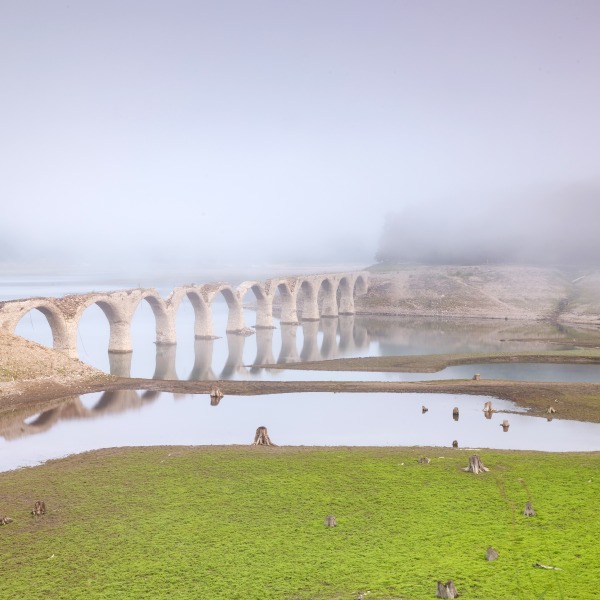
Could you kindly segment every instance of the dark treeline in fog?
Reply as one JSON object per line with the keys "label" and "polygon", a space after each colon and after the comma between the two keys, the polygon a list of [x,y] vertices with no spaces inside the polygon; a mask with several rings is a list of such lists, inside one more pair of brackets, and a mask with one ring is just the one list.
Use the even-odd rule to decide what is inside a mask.
{"label": "dark treeline in fog", "polygon": [[512,263],[567,266],[600,266],[600,190],[584,193],[579,191],[572,196],[542,200],[485,204],[435,204],[409,206],[401,212],[389,214],[386,218],[376,257],[377,262],[403,262],[433,264],[463,264]]}

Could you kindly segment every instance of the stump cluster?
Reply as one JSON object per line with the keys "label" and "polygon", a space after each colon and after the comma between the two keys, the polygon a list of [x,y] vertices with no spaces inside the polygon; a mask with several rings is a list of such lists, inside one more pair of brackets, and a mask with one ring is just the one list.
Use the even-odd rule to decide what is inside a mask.
{"label": "stump cluster", "polygon": [[536,513],[533,508],[531,502],[527,502],[525,506],[524,513],[525,516],[529,517],[536,516]]}
{"label": "stump cluster", "polygon": [[5,517],[0,517],[0,526],[9,524],[9,523],[13,522],[13,519],[7,516],[3,516]]}
{"label": "stump cluster", "polygon": [[329,527],[333,527],[337,525],[337,524],[335,516],[331,515],[330,515],[325,518],[324,525]]}
{"label": "stump cluster", "polygon": [[475,381],[479,381],[481,377],[480,374],[474,374],[473,378],[471,378]]}
{"label": "stump cluster", "polygon": [[458,593],[455,586],[454,582],[452,580],[448,580],[445,584],[440,581],[437,582],[437,586],[436,597],[444,599],[454,599],[458,597]]}
{"label": "stump cluster", "polygon": [[262,426],[257,428],[254,440],[253,445],[276,446],[270,439],[266,427]]}
{"label": "stump cluster", "polygon": [[46,509],[45,502],[43,501],[36,501],[34,507],[34,508],[31,512],[32,515],[36,516],[40,516],[45,514],[46,513]]}
{"label": "stump cluster", "polygon": [[432,461],[427,457],[421,457],[418,459],[418,463],[421,464],[428,464]]}

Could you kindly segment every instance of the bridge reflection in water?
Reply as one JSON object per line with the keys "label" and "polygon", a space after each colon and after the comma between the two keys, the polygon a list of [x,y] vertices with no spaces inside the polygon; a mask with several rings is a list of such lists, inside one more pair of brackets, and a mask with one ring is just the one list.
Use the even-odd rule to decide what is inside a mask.
{"label": "bridge reflection in water", "polygon": [[[224,366],[216,373],[214,362],[214,347],[216,339],[194,338],[194,365],[186,379],[192,381],[227,379],[268,378],[268,370],[258,366],[266,364],[286,364],[340,357],[369,347],[369,338],[366,327],[357,323],[354,315],[341,315],[336,318],[326,318],[319,321],[304,321],[300,325],[280,323],[281,343],[278,356],[274,359],[274,328],[257,328],[255,336],[247,336],[236,333],[226,333],[228,353]],[[156,400],[162,393],[152,391],[118,390],[103,393],[92,407],[86,407],[78,395],[60,400],[60,405],[40,413],[15,413],[0,420],[0,436],[7,440],[11,440],[48,431],[58,422],[92,418],[140,409]],[[176,368],[177,344],[157,344],[155,368],[152,379],[181,380]],[[110,374],[121,377],[131,377],[132,353],[108,352]],[[244,351],[247,344],[252,347],[254,343],[256,348],[254,361],[248,365],[244,363]],[[298,330],[302,333],[302,346],[298,353]],[[277,376],[282,376],[282,371],[277,369]],[[175,398],[185,396],[174,394]]]}
{"label": "bridge reflection in water", "polygon": [[[281,341],[277,357],[275,359],[274,328],[258,328],[252,337],[233,333],[226,333],[227,355],[225,363],[221,370],[215,372],[214,347],[216,339],[194,338],[194,357],[193,368],[187,377],[177,371],[177,355],[178,345],[156,345],[156,358],[153,379],[168,379],[175,380],[184,378],[192,381],[258,377],[265,371],[259,366],[271,364],[286,364],[336,358],[355,354],[362,349],[367,349],[370,342],[366,327],[357,323],[355,315],[341,315],[336,318],[329,318],[318,321],[304,321],[301,325],[281,323],[279,329]],[[110,374],[122,377],[131,377],[133,353],[118,353],[108,352]],[[244,353],[247,346],[256,353],[250,364],[245,364]],[[298,335],[300,329],[302,340],[300,351]]]}

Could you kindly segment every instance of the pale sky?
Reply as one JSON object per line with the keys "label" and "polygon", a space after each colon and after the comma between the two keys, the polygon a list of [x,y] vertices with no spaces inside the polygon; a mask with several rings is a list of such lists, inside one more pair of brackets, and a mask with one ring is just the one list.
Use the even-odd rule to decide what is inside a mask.
{"label": "pale sky", "polygon": [[419,203],[432,210],[439,204],[511,202],[575,187],[600,185],[600,1],[304,0],[300,1],[0,0],[0,260],[56,259],[73,264],[188,260],[196,264],[304,261],[373,263],[386,214]]}

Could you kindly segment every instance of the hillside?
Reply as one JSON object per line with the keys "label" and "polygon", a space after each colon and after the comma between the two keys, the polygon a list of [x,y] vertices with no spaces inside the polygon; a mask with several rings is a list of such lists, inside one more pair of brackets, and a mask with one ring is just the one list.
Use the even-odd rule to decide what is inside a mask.
{"label": "hillside", "polygon": [[543,319],[594,324],[600,325],[600,272],[582,274],[547,268],[512,266],[415,266],[404,265],[391,268],[372,267],[368,293],[356,301],[357,312],[372,314],[407,315],[452,318],[487,318],[537,320]]}

